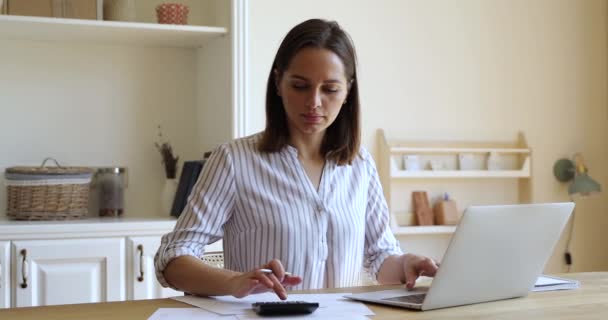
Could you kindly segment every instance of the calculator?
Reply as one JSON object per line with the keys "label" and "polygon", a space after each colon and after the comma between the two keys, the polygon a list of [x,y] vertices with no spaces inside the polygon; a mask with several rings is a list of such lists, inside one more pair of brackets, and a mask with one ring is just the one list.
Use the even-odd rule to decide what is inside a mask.
{"label": "calculator", "polygon": [[257,314],[262,316],[283,315],[310,314],[315,311],[319,307],[319,303],[306,302],[302,301],[280,301],[278,302],[257,302],[252,304],[253,309]]}

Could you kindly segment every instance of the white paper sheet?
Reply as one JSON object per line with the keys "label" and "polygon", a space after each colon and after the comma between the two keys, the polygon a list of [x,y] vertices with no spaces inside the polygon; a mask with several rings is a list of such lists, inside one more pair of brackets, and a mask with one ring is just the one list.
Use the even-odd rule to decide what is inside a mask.
{"label": "white paper sheet", "polygon": [[[245,297],[240,299],[230,296],[210,297],[182,296],[170,298],[172,299],[193,305],[211,312],[222,315],[244,315],[249,314],[252,309],[252,304],[256,302],[265,302],[280,301],[276,294],[272,293],[262,293]],[[336,294],[289,294],[287,301],[297,301],[318,302],[320,306],[313,314],[315,314],[320,310],[325,309],[329,309],[345,316],[355,316],[360,315],[365,316],[374,314],[368,307],[361,303],[344,298],[343,296],[351,293],[338,293]],[[321,313],[325,314],[326,310]]]}
{"label": "white paper sheet", "polygon": [[239,320],[234,316],[224,316],[220,315],[198,308],[159,308],[156,312],[149,317],[148,320],[191,320],[210,319],[233,320]]}
{"label": "white paper sheet", "polygon": [[[331,308],[319,308],[311,314],[307,315],[293,315],[282,317],[273,316],[269,319],[275,320],[285,320],[305,318],[306,319],[315,319],[338,320],[367,320],[371,319],[364,315],[352,314],[340,312],[339,310],[335,310]],[[261,319],[268,319],[270,318],[257,315],[253,310],[249,310],[246,314],[236,315],[235,317],[240,320]]]}
{"label": "white paper sheet", "polygon": [[536,292],[543,291],[566,290],[576,289],[580,287],[580,281],[562,278],[542,275],[538,277],[538,278],[532,291]]}

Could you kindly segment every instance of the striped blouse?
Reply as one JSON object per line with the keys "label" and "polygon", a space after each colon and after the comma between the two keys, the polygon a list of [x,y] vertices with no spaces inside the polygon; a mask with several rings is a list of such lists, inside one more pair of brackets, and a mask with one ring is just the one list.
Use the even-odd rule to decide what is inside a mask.
{"label": "striped blouse", "polygon": [[359,285],[362,267],[375,277],[384,259],[390,255],[403,254],[389,227],[389,214],[374,162],[370,154],[363,147],[352,165],[338,165],[332,161],[326,161],[318,190],[313,186],[297,156],[297,149],[289,146],[276,153],[260,153],[255,146],[262,134],[257,134],[224,144],[217,148],[207,162],[173,231],[163,236],[160,247],[155,257],[156,276],[163,286],[169,286],[162,273],[170,260],[183,255],[202,257],[205,245],[223,238],[224,262],[225,268],[241,272],[251,271],[276,257],[282,262],[286,270],[303,278],[303,283],[292,289],[310,289]]}

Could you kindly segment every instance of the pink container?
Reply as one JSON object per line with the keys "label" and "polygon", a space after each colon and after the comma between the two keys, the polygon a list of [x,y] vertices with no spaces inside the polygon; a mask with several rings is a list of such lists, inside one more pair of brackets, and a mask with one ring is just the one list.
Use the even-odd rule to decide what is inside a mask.
{"label": "pink container", "polygon": [[189,9],[186,5],[175,3],[164,3],[157,6],[156,9],[158,23],[163,24],[175,24],[186,25]]}

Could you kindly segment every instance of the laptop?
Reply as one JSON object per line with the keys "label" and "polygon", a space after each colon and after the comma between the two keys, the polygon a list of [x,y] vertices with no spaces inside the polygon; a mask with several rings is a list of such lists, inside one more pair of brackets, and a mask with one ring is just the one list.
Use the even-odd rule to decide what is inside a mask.
{"label": "laptop", "polygon": [[401,289],[362,293],[345,296],[350,299],[420,310],[429,310],[526,296],[530,292],[551,254],[574,208],[574,202],[563,203],[487,206],[472,206],[467,208],[452,238],[434,279],[428,288]]}

